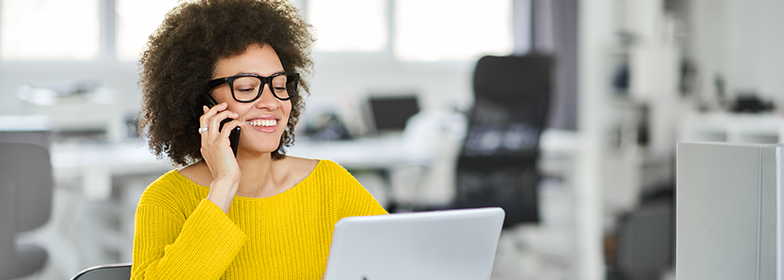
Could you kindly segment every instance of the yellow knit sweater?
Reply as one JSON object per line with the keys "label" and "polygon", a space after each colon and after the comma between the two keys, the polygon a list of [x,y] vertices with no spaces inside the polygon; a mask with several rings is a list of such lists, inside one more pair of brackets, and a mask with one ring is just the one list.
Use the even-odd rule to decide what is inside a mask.
{"label": "yellow knit sweater", "polygon": [[175,170],[168,172],[150,185],[141,197],[136,213],[133,258],[132,279],[319,279],[325,269],[335,223],[343,217],[383,214],[387,213],[353,176],[338,164],[328,160],[320,160],[310,175],[297,185],[282,193],[266,198],[235,197],[228,215],[206,198],[210,189],[195,183],[181,175]]}

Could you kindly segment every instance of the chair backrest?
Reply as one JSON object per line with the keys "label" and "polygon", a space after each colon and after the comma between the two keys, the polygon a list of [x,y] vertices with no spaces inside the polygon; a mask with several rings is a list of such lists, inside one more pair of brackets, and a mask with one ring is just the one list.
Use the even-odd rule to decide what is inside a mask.
{"label": "chair backrest", "polygon": [[16,204],[15,230],[21,232],[33,229],[44,224],[49,219],[51,210],[53,186],[54,186],[52,168],[49,150],[49,131],[34,132],[30,131],[21,131],[13,132],[1,131],[0,136],[0,188],[6,191],[12,191],[15,197],[14,201],[5,202]]}
{"label": "chair backrest", "polygon": [[52,201],[53,181],[52,169],[49,151],[49,131],[0,131],[0,279],[24,277],[42,268],[48,256],[46,249],[30,244],[19,245],[16,240],[17,233],[33,229],[46,223],[50,217]]}
{"label": "chair backrest", "polygon": [[131,271],[132,263],[120,263],[116,264],[101,265],[88,268],[80,272],[71,278],[71,280],[125,280],[130,279],[131,275]]}
{"label": "chair backrest", "polygon": [[552,61],[551,56],[537,55],[527,55],[523,56],[484,56],[477,62],[473,78],[473,87],[475,96],[484,97],[496,102],[503,103],[541,102],[542,98],[549,99],[551,89]]}
{"label": "chair backrest", "polygon": [[478,61],[475,69],[473,83],[475,102],[470,114],[468,131],[457,163],[457,194],[456,204],[458,208],[489,207],[498,206],[504,208],[506,214],[505,227],[522,222],[539,222],[536,188],[540,178],[535,165],[539,155],[539,139],[547,120],[552,85],[552,58],[548,56],[527,55],[525,56],[485,56]]}
{"label": "chair backrest", "polygon": [[546,124],[552,87],[552,60],[549,56],[530,55],[528,56],[485,56],[478,61],[475,69],[473,83],[475,102],[469,117],[469,132],[463,146],[462,155],[472,157],[484,157],[501,158],[505,157],[537,159],[539,138]]}

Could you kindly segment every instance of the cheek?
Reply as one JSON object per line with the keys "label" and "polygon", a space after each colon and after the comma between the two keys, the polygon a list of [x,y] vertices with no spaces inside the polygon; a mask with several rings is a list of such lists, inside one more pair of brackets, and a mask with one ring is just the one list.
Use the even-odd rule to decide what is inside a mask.
{"label": "cheek", "polygon": [[291,101],[287,102],[282,103],[282,104],[281,108],[285,117],[287,121],[290,117],[292,106]]}
{"label": "cheek", "polygon": [[246,114],[249,110],[250,110],[252,106],[247,105],[247,104],[235,102],[229,102],[228,110],[237,113],[242,119]]}

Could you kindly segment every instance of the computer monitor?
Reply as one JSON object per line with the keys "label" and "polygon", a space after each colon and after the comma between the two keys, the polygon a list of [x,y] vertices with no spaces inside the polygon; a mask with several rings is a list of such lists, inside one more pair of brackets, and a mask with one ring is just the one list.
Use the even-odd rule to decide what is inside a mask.
{"label": "computer monitor", "polygon": [[784,259],[782,241],[784,227],[782,181],[784,173],[784,144],[740,144],[703,142],[699,143],[677,143],[676,227],[676,279],[783,279],[782,263]]}
{"label": "computer monitor", "polygon": [[420,109],[416,95],[396,95],[394,96],[373,96],[369,98],[369,107],[371,114],[373,127],[376,133],[395,132],[402,132],[404,129],[409,118],[419,112]]}

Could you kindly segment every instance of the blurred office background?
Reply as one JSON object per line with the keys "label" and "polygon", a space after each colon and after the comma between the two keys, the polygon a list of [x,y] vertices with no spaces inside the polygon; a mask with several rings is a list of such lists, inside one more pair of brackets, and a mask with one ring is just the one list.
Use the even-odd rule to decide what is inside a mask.
{"label": "blurred office background", "polygon": [[[673,203],[675,141],[688,140],[771,143],[783,142],[784,116],[779,108],[784,98],[784,36],[777,27],[784,25],[777,12],[784,9],[784,1],[752,0],[293,0],[314,26],[319,40],[313,51],[315,67],[310,76],[311,90],[292,155],[332,158],[347,167],[385,206],[402,212],[449,204],[457,195],[457,166],[475,102],[473,82],[476,63],[482,56],[541,55],[553,58],[546,125],[539,131],[537,167],[540,178],[535,189],[538,220],[508,226],[503,230],[491,279],[673,279]],[[0,233],[15,239],[0,244],[8,252],[18,242],[38,245],[47,252],[42,267],[19,279],[66,279],[88,266],[131,261],[134,207],[145,186],[172,167],[167,161],[153,157],[136,133],[134,121],[140,102],[137,59],[148,37],[177,0],[0,0],[0,142],[24,142],[30,134],[44,134],[52,165],[51,203],[24,212],[44,212],[41,224],[15,232],[11,215],[1,216]],[[7,206],[11,192],[2,191]],[[491,137],[483,141],[502,141]]]}

